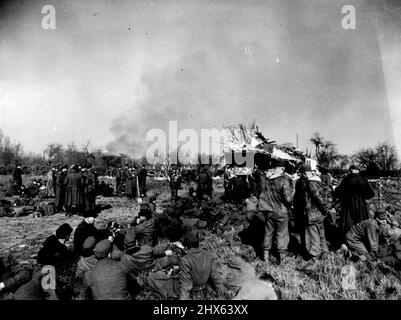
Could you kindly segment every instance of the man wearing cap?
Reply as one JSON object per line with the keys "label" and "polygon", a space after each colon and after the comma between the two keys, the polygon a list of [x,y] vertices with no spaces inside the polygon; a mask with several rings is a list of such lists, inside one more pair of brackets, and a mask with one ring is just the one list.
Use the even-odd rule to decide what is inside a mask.
{"label": "man wearing cap", "polygon": [[67,175],[65,182],[65,186],[67,184],[65,205],[68,215],[70,216],[73,214],[82,212],[84,202],[83,197],[83,180],[81,172],[80,166],[74,165],[71,172]]}
{"label": "man wearing cap", "polygon": [[149,245],[144,243],[142,235],[133,238],[132,233],[125,237],[124,241],[125,249],[126,247],[125,253],[121,258],[121,262],[125,271],[128,273],[131,273],[136,276],[141,272],[146,271],[150,271],[156,265],[157,259],[163,257],[172,255],[172,251],[168,250],[170,245],[169,243],[161,244],[153,247]]}
{"label": "man wearing cap", "polygon": [[84,209],[86,211],[91,211],[95,210],[96,206],[96,192],[95,181],[94,176],[91,169],[91,165],[86,166],[88,167],[82,169],[83,173],[82,174],[83,179]]}
{"label": "man wearing cap", "polygon": [[44,240],[43,247],[38,251],[37,263],[45,265],[55,265],[61,263],[67,263],[72,262],[73,258],[72,251],[66,246],[66,242],[68,241],[73,230],[70,224],[64,223],[56,230],[55,234],[51,235]]}
{"label": "man wearing cap", "polygon": [[27,269],[22,267],[14,258],[11,254],[4,256],[0,256],[0,300],[7,299],[12,297],[12,293],[16,291],[19,287],[31,280],[32,275]]}
{"label": "man wearing cap", "polygon": [[328,205],[325,200],[325,188],[318,176],[313,175],[311,167],[305,164],[300,167],[301,178],[297,181],[294,199],[294,206],[296,218],[301,234],[301,242],[309,258],[313,261],[323,256],[328,253],[328,248],[325,235],[325,231],[323,222],[329,210]]}
{"label": "man wearing cap", "polygon": [[341,204],[340,217],[340,231],[343,237],[345,236],[347,232],[351,229],[353,225],[369,218],[369,207],[365,200],[374,197],[374,192],[366,179],[359,175],[359,171],[355,165],[351,165],[349,169],[349,175],[345,177],[335,191],[335,197],[340,200]]}
{"label": "man wearing cap", "polygon": [[386,225],[387,221],[387,216],[385,212],[379,211],[375,213],[374,218],[370,218],[356,224],[348,231],[345,238],[345,242],[346,246],[342,245],[342,249],[346,251],[349,249],[351,254],[363,261],[367,259],[371,260],[378,257],[379,243],[379,238],[381,229]]}
{"label": "man wearing cap", "polygon": [[168,179],[169,177],[169,182],[171,193],[171,200],[173,201],[177,201],[178,197],[178,192],[181,188],[182,179],[181,175],[178,174],[176,169],[172,169],[170,173]]}
{"label": "man wearing cap", "polygon": [[131,228],[127,230],[126,237],[129,236],[135,237],[140,234],[143,239],[143,243],[153,247],[156,243],[157,239],[155,228],[155,219],[152,215],[151,209],[141,209],[138,216],[135,220],[134,224]]}
{"label": "man wearing cap", "polygon": [[86,286],[85,295],[87,299],[100,300],[128,300],[132,299],[131,295],[128,289],[127,274],[123,269],[121,262],[110,259],[109,256],[112,250],[112,243],[108,240],[102,240],[94,247],[94,255],[98,262],[93,268],[85,273],[85,282]]}
{"label": "man wearing cap", "polygon": [[290,179],[284,174],[285,161],[279,159],[272,162],[273,170],[261,178],[261,192],[259,198],[258,208],[263,214],[265,218],[265,236],[263,244],[264,260],[268,261],[269,256],[273,243],[273,238],[276,238],[276,244],[279,255],[278,263],[280,263],[286,254],[289,242],[289,232],[288,228],[289,216],[289,209],[292,203],[293,195]]}
{"label": "man wearing cap", "polygon": [[46,196],[49,197],[54,197],[55,195],[54,183],[55,173],[55,169],[54,167],[47,173],[46,190]]}
{"label": "man wearing cap", "polygon": [[144,166],[143,164],[138,173],[138,178],[139,192],[141,197],[144,197],[146,194],[147,187],[146,186],[147,170],[145,164]]}
{"label": "man wearing cap", "polygon": [[61,212],[63,210],[65,202],[65,196],[66,190],[65,181],[67,174],[67,166],[63,166],[59,172],[58,171],[56,182],[55,203],[57,212]]}
{"label": "man wearing cap", "polygon": [[15,192],[18,194],[20,193],[22,186],[22,174],[21,165],[19,164],[17,164],[12,176],[13,177],[13,181],[14,191]]}
{"label": "man wearing cap", "polygon": [[96,245],[96,238],[92,236],[90,236],[84,241],[83,246],[82,255],[79,260],[77,264],[76,276],[79,277],[84,276],[86,272],[90,270],[96,265],[98,261],[94,255],[94,249]]}
{"label": "man wearing cap", "polygon": [[225,295],[225,290],[223,284],[222,271],[216,257],[207,249],[199,248],[199,239],[197,234],[192,232],[187,232],[184,237],[183,244],[187,249],[187,253],[179,260],[180,272],[180,300],[187,300],[192,299],[196,300],[200,299],[204,299],[206,284],[210,281],[219,295]]}
{"label": "man wearing cap", "polygon": [[95,237],[96,241],[98,241],[101,239],[107,238],[106,230],[101,230],[97,229],[94,225],[97,215],[97,213],[93,211],[84,213],[84,218],[80,224],[77,227],[74,234],[74,251],[77,255],[82,256],[83,254],[83,245],[86,239],[91,236]]}

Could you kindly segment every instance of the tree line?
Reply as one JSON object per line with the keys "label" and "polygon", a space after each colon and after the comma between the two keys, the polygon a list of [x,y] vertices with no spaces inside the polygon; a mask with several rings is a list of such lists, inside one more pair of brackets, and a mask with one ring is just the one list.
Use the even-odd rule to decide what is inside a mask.
{"label": "tree line", "polygon": [[[145,157],[138,159],[132,159],[125,155],[110,155],[105,153],[99,148],[92,147],[89,142],[83,146],[78,146],[74,143],[70,143],[65,147],[59,143],[50,143],[44,151],[42,155],[34,153],[24,153],[22,145],[18,142],[14,141],[0,130],[0,174],[9,174],[15,167],[16,163],[23,164],[27,173],[44,173],[48,171],[51,166],[55,166],[59,164],[73,164],[84,165],[91,164],[92,166],[105,167],[121,166],[127,164],[134,166],[139,166],[147,163]],[[351,155],[342,154],[338,152],[337,146],[334,142],[323,137],[319,132],[315,132],[309,140],[314,150],[306,151],[307,156],[316,158],[320,165],[327,167],[336,173],[340,173],[344,171],[352,164],[357,164],[369,176],[394,176],[400,174],[400,165],[395,146],[385,141],[371,148],[363,148]]]}

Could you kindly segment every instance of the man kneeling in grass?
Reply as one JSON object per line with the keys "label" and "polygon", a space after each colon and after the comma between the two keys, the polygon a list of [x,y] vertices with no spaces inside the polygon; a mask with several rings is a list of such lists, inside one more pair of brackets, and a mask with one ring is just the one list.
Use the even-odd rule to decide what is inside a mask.
{"label": "man kneeling in grass", "polygon": [[345,239],[346,243],[342,245],[342,250],[346,255],[354,257],[362,261],[378,259],[379,241],[380,230],[387,222],[387,217],[385,212],[375,212],[374,218],[370,218],[363,221],[353,226],[350,231],[347,232]]}

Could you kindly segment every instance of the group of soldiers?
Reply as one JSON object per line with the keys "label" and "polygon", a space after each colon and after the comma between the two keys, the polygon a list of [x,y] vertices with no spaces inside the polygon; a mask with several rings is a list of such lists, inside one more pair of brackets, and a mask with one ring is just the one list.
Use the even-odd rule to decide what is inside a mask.
{"label": "group of soldiers", "polygon": [[[211,284],[214,294],[221,298],[236,299],[278,299],[272,285],[274,279],[266,273],[257,276],[253,267],[238,257],[222,262],[209,250],[201,248],[199,234],[191,228],[184,228],[180,209],[175,205],[181,184],[193,182],[192,193],[194,199],[208,200],[213,194],[213,181],[211,172],[205,167],[197,173],[185,168],[171,170],[169,178],[172,195],[172,203],[162,214],[156,214],[156,197],[138,187],[144,200],[137,215],[125,228],[111,221],[103,230],[95,227],[97,210],[83,210],[83,220],[74,231],[73,244],[67,245],[74,228],[66,224],[61,225],[54,235],[47,238],[38,254],[37,261],[39,266],[54,265],[57,273],[65,267],[76,270],[75,278],[83,282],[82,299],[133,299],[145,286],[164,299],[204,299],[208,293],[207,284]],[[355,166],[350,166],[348,174],[337,187],[333,188],[331,175],[322,169],[320,173],[306,164],[301,164],[294,175],[286,173],[286,162],[276,158],[272,163],[271,168],[264,172],[259,171],[247,180],[247,194],[243,204],[248,226],[238,234],[243,242],[253,246],[258,257],[268,263],[275,261],[279,264],[284,261],[291,250],[290,243],[291,237],[299,240],[301,253],[312,264],[321,259],[325,259],[330,249],[337,249],[347,257],[361,261],[381,258],[379,247],[381,237],[392,237],[392,241],[398,240],[401,234],[396,222],[387,212],[378,211],[371,215],[366,200],[374,197],[374,191]],[[10,257],[4,257],[0,262],[8,273],[1,275],[0,292],[12,292],[13,299],[56,299],[66,297],[62,286],[48,292],[40,286],[42,274],[40,270],[31,272],[15,267]],[[65,165],[57,175],[58,186],[66,188],[64,204],[71,210],[72,204],[85,203],[90,200],[88,184],[95,188],[95,179],[89,167],[72,166],[69,173]],[[125,178],[120,183],[132,180],[134,176],[126,166]],[[337,243],[326,239],[334,234]],[[34,285],[38,288],[36,296],[31,289]],[[56,188],[55,194],[60,196],[61,188]],[[146,280],[141,286],[138,277]]]}
{"label": "group of soldiers", "polygon": [[[246,235],[244,230],[242,235],[246,242],[254,246],[256,254],[264,261],[271,261],[272,256],[276,256],[276,261],[280,264],[289,253],[290,241],[294,239],[297,249],[312,265],[318,260],[326,258],[330,249],[338,249],[347,256],[357,260],[376,259],[380,258],[379,245],[381,240],[386,241],[399,233],[398,222],[388,213],[384,210],[379,210],[371,214],[366,200],[374,197],[374,192],[368,181],[359,174],[359,169],[355,165],[350,166],[348,174],[335,189],[332,184],[332,176],[325,170],[313,170],[307,163],[297,167],[297,175],[291,175],[285,172],[286,162],[279,159],[274,161],[271,169],[252,181],[258,181],[250,191],[251,196],[245,200],[247,215],[250,225],[251,234]],[[255,230],[260,230],[257,236]]]}
{"label": "group of soldiers", "polygon": [[144,197],[147,189],[146,184],[146,180],[148,175],[147,170],[145,165],[138,169],[134,167],[130,167],[129,165],[125,165],[124,167],[114,168],[111,171],[111,176],[115,177],[116,183],[116,188],[117,194],[123,194],[127,197],[131,199]]}
{"label": "group of soldiers", "polygon": [[67,165],[62,165],[52,168],[51,179],[48,180],[48,185],[51,185],[51,189],[55,196],[55,202],[56,212],[65,212],[68,217],[74,214],[82,214],[85,212],[91,212],[96,210],[96,197],[99,184],[97,174],[92,169],[92,165],[80,166],[75,164],[70,167],[69,171]]}
{"label": "group of soldiers", "polygon": [[187,184],[190,197],[199,201],[206,199],[211,199],[213,195],[213,181],[211,169],[205,166],[201,166],[196,170],[188,167],[180,168],[173,168],[169,171],[168,178],[170,188],[171,192],[171,197],[172,201],[177,201],[178,197],[178,193],[180,189],[182,189],[183,183]]}
{"label": "group of soldiers", "polygon": [[[191,229],[183,228],[178,209],[171,205],[163,214],[155,214],[155,197],[148,193],[145,201],[141,205],[138,215],[125,227],[110,221],[104,229],[95,227],[97,213],[93,211],[85,211],[81,222],[74,231],[72,227],[65,223],[46,239],[37,256],[37,268],[33,270],[23,268],[10,256],[1,258],[0,281],[0,296],[8,294],[8,299],[71,299],[68,291],[71,285],[63,283],[64,276],[57,277],[57,288],[45,288],[41,285],[43,276],[42,267],[50,265],[54,267],[56,274],[62,273],[64,269],[75,270],[74,280],[82,284],[79,299],[107,300],[112,299],[121,300],[132,299],[146,287],[163,299],[205,299],[208,294],[214,294],[215,297],[231,299],[278,299],[273,286],[274,279],[266,273],[257,276],[253,267],[237,256],[223,263],[209,250],[200,248],[200,239],[198,233]],[[70,246],[68,242],[73,232],[73,242]],[[139,276],[146,281],[141,285],[138,280]],[[170,228],[174,232],[166,232],[165,227]]]}

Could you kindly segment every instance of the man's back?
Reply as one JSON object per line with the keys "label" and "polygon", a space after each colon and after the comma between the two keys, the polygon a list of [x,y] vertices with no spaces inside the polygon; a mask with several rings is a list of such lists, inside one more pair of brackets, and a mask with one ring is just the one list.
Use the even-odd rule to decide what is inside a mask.
{"label": "man's back", "polygon": [[180,262],[182,275],[186,280],[189,276],[191,278],[193,283],[193,287],[204,286],[210,277],[212,265],[213,256],[208,250],[195,248],[189,250],[187,254],[181,258]]}
{"label": "man's back", "polygon": [[341,198],[350,198],[355,195],[360,196],[363,198],[368,199],[374,196],[374,192],[371,188],[368,182],[361,176],[357,174],[351,174],[344,178],[340,185],[336,190],[337,196]]}
{"label": "man's back", "polygon": [[359,240],[364,240],[370,231],[373,231],[378,230],[378,224],[376,220],[374,219],[369,219],[365,220],[361,221],[363,222],[358,223],[351,228],[347,235]]}
{"label": "man's back", "polygon": [[106,259],[99,260],[93,269],[89,270],[85,275],[86,281],[91,290],[92,298],[95,300],[127,300],[132,299],[127,287],[127,274],[123,270],[120,262],[105,258]]}
{"label": "man's back", "polygon": [[96,239],[98,235],[98,231],[94,225],[90,224],[87,223],[83,220],[77,227],[74,233],[74,252],[81,255],[82,254],[82,250],[83,244],[87,237],[92,236],[94,236]]}
{"label": "man's back", "polygon": [[259,210],[264,211],[274,212],[281,213],[287,213],[288,211],[287,207],[289,206],[293,199],[292,193],[291,186],[289,178],[283,175],[279,175],[268,178],[262,176],[261,183],[261,190],[259,206]]}

